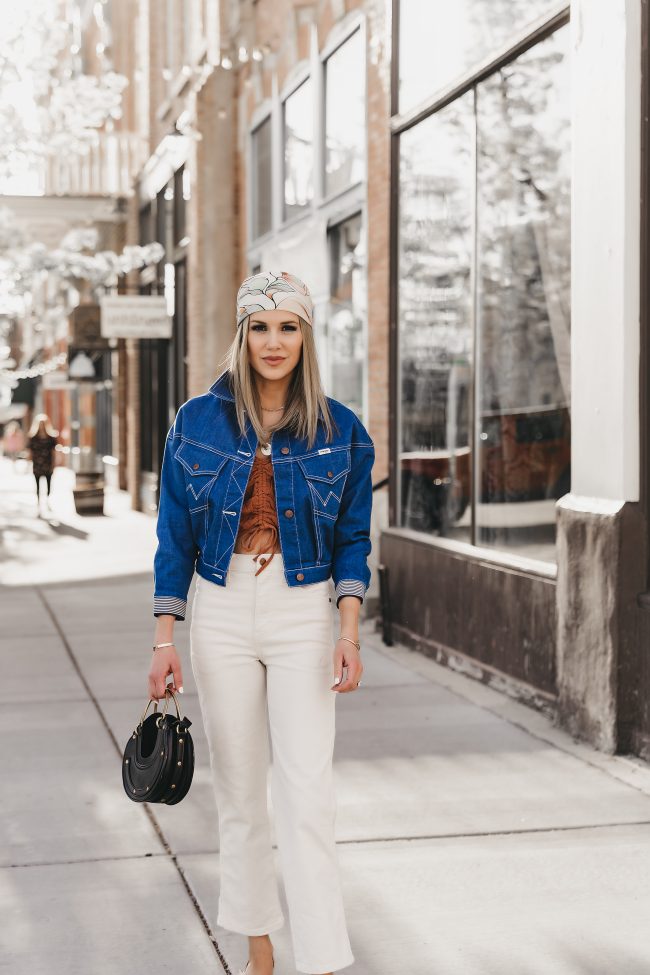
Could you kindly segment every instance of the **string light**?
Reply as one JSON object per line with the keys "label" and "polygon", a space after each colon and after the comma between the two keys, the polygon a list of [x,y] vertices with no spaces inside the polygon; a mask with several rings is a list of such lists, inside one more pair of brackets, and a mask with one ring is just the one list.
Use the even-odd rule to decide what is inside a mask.
{"label": "string light", "polygon": [[37,378],[54,371],[67,363],[68,357],[66,352],[62,352],[50,359],[33,367],[28,367],[12,370],[8,370],[0,368],[0,377],[6,379],[12,379],[16,380],[23,379]]}

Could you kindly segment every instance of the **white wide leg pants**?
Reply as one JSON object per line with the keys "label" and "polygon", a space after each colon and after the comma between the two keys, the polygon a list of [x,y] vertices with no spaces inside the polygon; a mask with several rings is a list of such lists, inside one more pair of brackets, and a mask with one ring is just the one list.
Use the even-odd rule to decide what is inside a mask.
{"label": "white wide leg pants", "polygon": [[272,753],[271,792],[273,815],[289,915],[295,965],[298,971],[315,975],[346,967],[354,961],[346,926],[335,838],[336,801],[333,784],[332,763],[335,733],[336,692],[330,689],[334,681],[332,607],[329,598],[329,581],[294,588],[286,584],[281,553],[277,553],[259,576],[252,554],[232,554],[225,588],[197,576],[190,628],[191,662],[198,690],[201,713],[209,744],[210,764],[219,820],[220,856],[219,926],[247,935],[270,933],[284,924],[274,868],[267,800],[267,775],[269,767],[269,728]]}

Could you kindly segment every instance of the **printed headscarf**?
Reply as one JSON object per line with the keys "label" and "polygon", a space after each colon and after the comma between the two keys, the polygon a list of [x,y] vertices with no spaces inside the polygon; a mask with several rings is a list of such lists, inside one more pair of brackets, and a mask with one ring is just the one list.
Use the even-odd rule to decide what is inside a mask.
{"label": "printed headscarf", "polygon": [[313,302],[308,288],[299,278],[288,272],[261,271],[244,279],[237,293],[237,327],[249,316],[257,311],[281,309],[293,312],[312,325]]}

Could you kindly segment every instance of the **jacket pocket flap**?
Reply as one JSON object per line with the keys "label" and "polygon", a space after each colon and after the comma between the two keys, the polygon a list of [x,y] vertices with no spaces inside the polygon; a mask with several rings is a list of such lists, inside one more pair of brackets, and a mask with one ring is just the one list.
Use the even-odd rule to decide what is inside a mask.
{"label": "jacket pocket flap", "polygon": [[343,449],[324,454],[317,454],[303,458],[297,459],[307,479],[322,481],[326,483],[334,483],[350,471],[350,449]]}
{"label": "jacket pocket flap", "polygon": [[187,441],[182,440],[174,455],[186,470],[193,476],[210,475],[217,475],[226,462],[227,457],[212,450]]}

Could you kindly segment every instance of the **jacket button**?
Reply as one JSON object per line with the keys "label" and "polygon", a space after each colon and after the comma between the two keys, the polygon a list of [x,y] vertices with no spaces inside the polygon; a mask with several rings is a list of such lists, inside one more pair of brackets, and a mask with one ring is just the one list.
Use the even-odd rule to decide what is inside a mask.
{"label": "jacket button", "polygon": [[281,448],[281,453],[284,454],[288,454],[289,452],[289,448],[285,446]]}
{"label": "jacket button", "polygon": [[196,463],[194,464],[193,465],[193,469],[195,470],[199,469],[200,464]]}
{"label": "jacket button", "polygon": [[333,477],[333,473],[332,471],[328,471],[327,474],[328,477],[331,478]]}
{"label": "jacket button", "polygon": [[284,513],[286,517],[291,518],[293,517],[293,513],[294,514],[292,509],[286,509]]}
{"label": "jacket button", "polygon": [[303,581],[304,577],[304,573],[300,572],[296,574],[296,579],[299,581]]}

